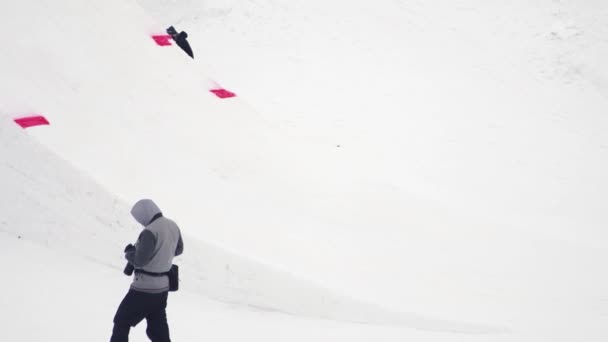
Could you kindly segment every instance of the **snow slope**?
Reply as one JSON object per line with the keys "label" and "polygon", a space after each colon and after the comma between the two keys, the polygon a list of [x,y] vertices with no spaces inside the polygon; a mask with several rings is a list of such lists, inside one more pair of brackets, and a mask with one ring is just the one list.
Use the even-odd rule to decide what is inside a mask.
{"label": "snow slope", "polygon": [[[93,299],[100,311],[87,309],[94,323],[86,333],[91,339],[103,339],[98,331],[108,331],[111,315],[127,284],[120,275],[122,246],[138,234],[127,213],[128,204],[141,197],[154,197],[180,224],[191,240],[184,263],[184,297],[175,296],[175,337],[199,338],[198,326],[207,324],[206,336],[214,338],[290,339],[399,340],[579,340],[602,340],[606,337],[607,277],[599,271],[606,256],[606,128],[606,72],[601,62],[606,54],[604,4],[542,1],[508,5],[470,0],[455,2],[392,1],[340,3],[268,1],[139,1],[149,14],[134,1],[78,2],[30,1],[0,4],[3,31],[20,33],[0,38],[3,48],[0,58],[0,113],[2,117],[3,193],[3,253],[19,255],[11,266],[24,284],[8,284],[3,308],[2,322],[11,322],[11,335],[18,339],[28,313],[41,301],[48,316],[57,305],[72,318],[83,302],[63,302],[49,295],[65,288],[64,279],[50,275],[48,292],[37,292],[36,278],[23,269],[60,274],[78,289],[72,295]],[[170,23],[189,31],[197,60],[191,61],[179,49],[156,47],[148,35],[161,32]],[[80,170],[76,171],[22,135],[10,122],[12,116],[38,112],[50,119],[52,125],[27,131],[44,145]],[[300,315],[398,326],[368,326],[316,321],[218,304],[205,298]],[[62,333],[52,321],[40,321],[25,340]],[[219,100],[207,92],[216,81],[239,94],[237,99]],[[93,294],[87,283],[104,284]],[[82,339],[82,328],[66,339]],[[72,274],[71,262],[85,274]],[[44,267],[36,264],[36,257],[49,261]],[[104,186],[92,185],[85,174]],[[461,333],[486,332],[481,336]]]}
{"label": "snow slope", "polygon": [[[605,276],[596,270],[606,248],[607,140],[607,67],[602,61],[608,58],[606,3],[598,1],[518,1],[507,4],[497,1],[379,1],[371,2],[284,1],[138,1],[162,22],[186,29],[202,63],[229,80],[266,119],[276,123],[294,141],[335,153],[329,159],[318,157],[311,165],[321,165],[315,191],[308,183],[305,193],[315,193],[312,201],[297,204],[341,229],[342,236],[332,240],[357,278],[347,278],[342,271],[332,282],[375,300],[426,310],[436,304],[436,312],[475,306],[477,296],[461,295],[495,287],[517,296],[517,314],[531,309],[530,301],[540,301],[538,314],[565,297],[586,307],[603,306],[603,291],[571,288],[605,283]],[[346,263],[332,266],[316,266],[313,272],[328,277]],[[562,337],[565,327],[548,323]],[[449,278],[445,293],[436,283]],[[565,313],[569,310],[555,308],[547,311]],[[584,300],[580,293],[597,293]],[[476,310],[496,313],[495,307]],[[241,248],[253,248],[242,241]]]}
{"label": "snow slope", "polygon": [[192,44],[200,51],[201,63],[208,64],[245,93],[248,101],[295,138],[304,139],[311,145],[352,147],[366,164],[350,171],[361,177],[381,179],[409,190],[418,185],[425,194],[452,207],[463,198],[461,211],[478,215],[471,206],[510,225],[537,230],[562,238],[595,241],[598,234],[604,238],[606,180],[602,171],[606,169],[606,104],[608,69],[602,61],[608,58],[607,25],[603,20],[608,8],[602,1],[520,1],[508,4],[497,1],[407,1],[351,2],[347,7],[339,2],[313,1],[298,4],[291,1],[174,1],[140,0],[143,5],[166,23],[177,23],[190,30]]}
{"label": "snow slope", "polygon": [[[0,122],[0,150],[5,159],[0,169],[3,194],[0,198],[3,216],[0,222],[0,250],[6,263],[6,280],[0,300],[1,307],[0,321],[4,322],[3,336],[12,340],[33,341],[51,337],[69,341],[86,340],[106,340],[111,328],[111,321],[115,308],[127,288],[129,279],[119,273],[125,263],[121,256],[122,244],[135,238],[139,231],[128,217],[127,206],[66,162],[35,142],[5,116]],[[419,315],[400,315],[341,296],[313,285],[309,282],[234,255],[216,247],[187,237],[189,257],[177,259],[184,271],[181,294],[171,301],[180,309],[168,311],[177,329],[177,339],[215,338],[232,334],[232,340],[254,335],[267,341],[269,328],[279,341],[299,330],[308,333],[292,338],[304,341],[329,331],[352,339],[387,335],[394,336],[398,328],[382,328],[314,321],[286,316],[287,313],[358,322],[393,324],[413,323],[426,330],[473,332],[489,332],[489,328],[435,319],[425,319]],[[211,325],[215,320],[219,322],[198,332],[198,321]],[[144,335],[139,327],[139,336],[134,332],[136,342]],[[236,333],[232,327],[237,324],[243,328]],[[280,322],[285,326],[281,330],[274,325]]]}

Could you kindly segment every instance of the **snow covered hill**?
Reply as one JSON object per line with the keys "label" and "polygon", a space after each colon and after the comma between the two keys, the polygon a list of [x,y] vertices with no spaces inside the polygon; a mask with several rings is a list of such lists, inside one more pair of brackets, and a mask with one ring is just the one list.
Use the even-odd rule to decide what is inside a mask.
{"label": "snow covered hill", "polygon": [[[501,3],[493,1],[356,1],[348,3],[320,1],[126,1],[30,0],[0,3],[0,26],[6,34],[0,37],[0,154],[4,157],[0,169],[0,245],[12,278],[3,287],[1,320],[12,340],[34,341],[50,336],[67,340],[107,340],[113,313],[129,282],[122,274],[122,246],[135,238],[139,230],[128,214],[129,204],[142,197],[155,198],[167,214],[176,219],[187,236],[182,292],[171,297],[169,313],[174,340],[213,339],[291,340],[554,341],[603,341],[608,335],[608,277],[601,271],[606,255],[608,143],[607,93],[608,26],[602,18],[608,11],[603,2],[548,1]],[[197,59],[191,60],[176,47],[158,47],[149,36],[162,33],[169,24],[188,31]],[[11,119],[33,113],[45,115],[52,125],[23,131]],[[237,93],[237,98],[219,99],[208,91],[219,84]],[[77,322],[78,328],[67,329],[64,322]],[[30,319],[33,311],[46,319]]]}

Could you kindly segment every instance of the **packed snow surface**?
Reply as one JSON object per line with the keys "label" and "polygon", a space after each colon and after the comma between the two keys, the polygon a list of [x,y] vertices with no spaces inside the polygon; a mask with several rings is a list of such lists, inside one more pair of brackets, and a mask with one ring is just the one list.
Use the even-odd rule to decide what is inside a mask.
{"label": "packed snow surface", "polygon": [[[0,3],[0,148],[0,252],[7,268],[0,297],[0,320],[7,341],[108,341],[115,309],[128,289],[129,279],[122,274],[124,245],[135,240],[140,230],[128,211],[139,198],[153,198],[167,215],[178,222],[185,237],[185,254],[177,259],[182,275],[181,291],[170,296],[168,315],[173,340],[268,341],[605,341],[608,337],[608,275],[604,271],[608,253],[608,74],[608,3],[604,1],[545,0],[523,1],[437,0],[425,1],[151,0],[26,0]],[[171,25],[188,32],[195,60],[175,46],[158,46],[151,37]],[[51,125],[21,129],[13,119],[42,114]],[[220,87],[238,96],[222,100],[209,91]],[[146,341],[143,324],[131,333],[132,341]]]}

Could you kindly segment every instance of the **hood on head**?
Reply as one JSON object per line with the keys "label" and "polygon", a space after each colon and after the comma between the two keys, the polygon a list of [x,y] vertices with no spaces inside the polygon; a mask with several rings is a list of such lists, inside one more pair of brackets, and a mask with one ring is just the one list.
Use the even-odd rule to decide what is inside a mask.
{"label": "hood on head", "polygon": [[132,215],[138,222],[144,226],[147,226],[151,222],[155,215],[156,215],[162,212],[157,205],[153,201],[149,199],[142,199],[135,204],[131,210]]}

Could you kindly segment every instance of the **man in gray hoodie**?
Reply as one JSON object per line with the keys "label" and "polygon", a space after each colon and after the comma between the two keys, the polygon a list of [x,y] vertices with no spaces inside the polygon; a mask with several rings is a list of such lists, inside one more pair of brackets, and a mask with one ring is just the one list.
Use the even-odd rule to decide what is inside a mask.
{"label": "man in gray hoodie", "polygon": [[166,315],[166,310],[169,287],[169,279],[166,273],[171,269],[174,256],[182,254],[183,250],[183,242],[179,227],[172,220],[165,218],[159,208],[152,200],[142,199],[133,206],[131,214],[144,228],[134,246],[129,244],[125,249],[125,257],[135,269],[135,275],[129,291],[121,303],[114,318],[114,325],[111,342],[127,342],[130,328],[135,326],[145,318],[147,322],[146,333],[152,342],[170,342],[169,331]]}

